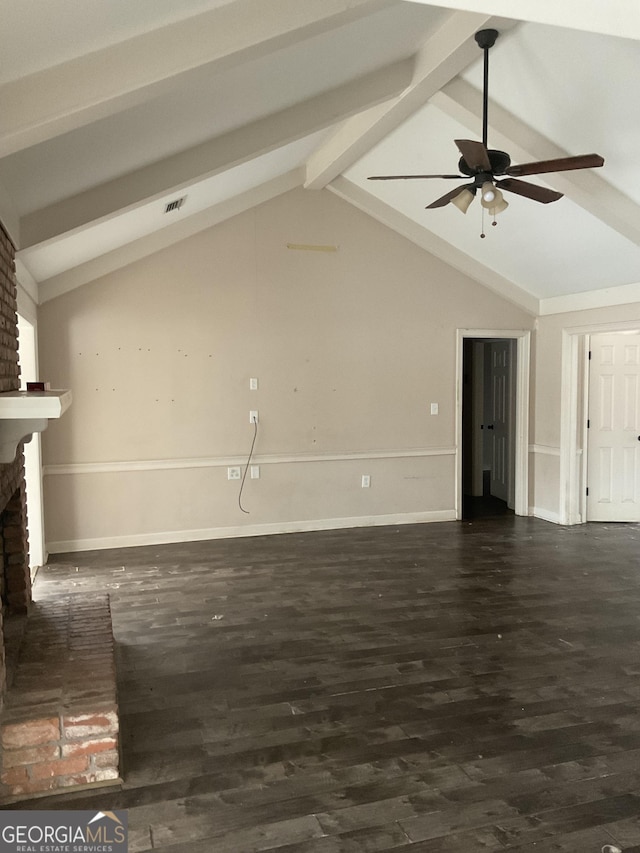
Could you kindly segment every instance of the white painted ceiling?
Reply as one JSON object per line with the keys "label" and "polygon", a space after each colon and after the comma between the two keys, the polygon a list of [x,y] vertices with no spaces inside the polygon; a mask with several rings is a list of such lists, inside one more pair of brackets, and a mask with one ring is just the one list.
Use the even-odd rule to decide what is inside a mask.
{"label": "white painted ceiling", "polygon": [[[608,0],[607,15],[595,0],[519,0],[518,4],[499,0],[227,0],[63,0],[0,0],[0,214],[19,246],[19,274],[42,302],[296,186],[332,191],[481,282],[536,313],[640,300],[640,7],[636,0]],[[546,206],[505,192],[509,206],[481,240],[482,214],[477,200],[464,216],[453,205],[426,211],[426,205],[458,184],[444,180],[370,182],[371,174],[455,173],[459,155],[453,139],[481,139],[482,55],[473,38],[475,30],[495,26],[501,34],[490,56],[489,146],[508,151],[514,163],[598,151],[606,160],[602,169],[551,174],[527,179],[564,192],[562,200]],[[165,215],[165,203],[185,195],[181,210]],[[494,15],[516,14],[519,20]]]}

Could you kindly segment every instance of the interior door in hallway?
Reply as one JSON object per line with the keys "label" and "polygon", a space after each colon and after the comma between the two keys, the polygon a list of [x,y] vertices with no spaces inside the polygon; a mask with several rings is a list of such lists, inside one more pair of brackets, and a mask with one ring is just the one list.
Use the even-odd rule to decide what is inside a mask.
{"label": "interior door in hallway", "polygon": [[640,522],[640,334],[594,334],[591,340],[591,356],[589,366],[589,415],[587,473],[587,521]]}
{"label": "interior door in hallway", "polygon": [[509,340],[493,341],[490,346],[490,400],[491,412],[487,427],[490,432],[491,471],[490,490],[492,495],[509,503],[510,447],[510,415],[511,349]]}

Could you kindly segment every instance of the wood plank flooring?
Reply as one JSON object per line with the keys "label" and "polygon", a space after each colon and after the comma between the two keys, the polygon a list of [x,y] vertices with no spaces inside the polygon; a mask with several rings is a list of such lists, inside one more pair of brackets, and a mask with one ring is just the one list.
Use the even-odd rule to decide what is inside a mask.
{"label": "wood plank flooring", "polygon": [[101,590],[110,592],[117,651],[125,788],[81,792],[25,803],[20,807],[129,809],[130,851],[166,853],[383,853],[471,853],[489,851],[599,853],[605,845],[640,852],[640,525],[608,525],[563,528],[533,519],[508,517],[483,521],[335,531],[85,553],[58,557],[38,575],[36,597]]}

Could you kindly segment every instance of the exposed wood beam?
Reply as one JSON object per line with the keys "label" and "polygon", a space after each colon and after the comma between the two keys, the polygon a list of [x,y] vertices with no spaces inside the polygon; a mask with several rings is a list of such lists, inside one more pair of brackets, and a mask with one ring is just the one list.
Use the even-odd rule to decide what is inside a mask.
{"label": "exposed wood beam", "polygon": [[[44,303],[164,249],[284,193],[302,185],[303,169],[297,169],[164,228],[60,274],[40,282],[38,286],[39,304]],[[28,252],[25,258],[28,263]]]}
{"label": "exposed wood beam", "polygon": [[380,8],[392,5],[396,0],[279,0],[238,0],[215,9],[8,83],[0,87],[0,114],[3,120],[0,135],[0,158],[133,106],[174,86],[177,79],[201,69],[216,73],[370,14]]}
{"label": "exposed wood beam", "polygon": [[[394,101],[360,113],[345,123],[308,161],[305,187],[309,189],[319,189],[325,186],[345,170],[431,98],[433,94],[480,56],[479,48],[472,37],[477,30],[490,24],[493,19],[486,15],[463,12],[456,12],[449,16],[442,26],[429,38],[416,56],[413,77],[407,89]],[[503,24],[500,29],[508,28]]]}
{"label": "exposed wood beam", "polygon": [[22,249],[53,239],[66,232],[81,228],[174,191],[183,189],[205,178],[213,176],[265,153],[330,126],[356,113],[363,108],[395,96],[406,86],[411,78],[411,61],[404,60],[370,73],[356,80],[202,144],[28,215],[21,221]]}
{"label": "exposed wood beam", "polygon": [[340,197],[433,255],[532,315],[537,316],[539,303],[538,298],[452,245],[350,181],[340,176],[326,188]]}
{"label": "exposed wood beam", "polygon": [[409,0],[412,2],[458,10],[469,10],[478,11],[478,5],[482,6],[482,11],[489,14],[533,22],[627,38],[640,39],[640,4],[635,0],[609,0],[605,3],[597,0],[528,0],[483,0],[479,3],[474,0]]}
{"label": "exposed wood beam", "polygon": [[[634,243],[640,246],[640,206],[623,193],[612,186],[595,170],[556,172],[546,178],[553,188],[561,192],[589,213]],[[509,152],[513,162],[524,162],[568,156],[568,152],[563,150],[500,106],[491,101],[489,109],[492,142],[498,147]],[[482,96],[480,92],[464,80],[459,78],[449,83],[433,97],[432,104],[476,133],[482,116]]]}

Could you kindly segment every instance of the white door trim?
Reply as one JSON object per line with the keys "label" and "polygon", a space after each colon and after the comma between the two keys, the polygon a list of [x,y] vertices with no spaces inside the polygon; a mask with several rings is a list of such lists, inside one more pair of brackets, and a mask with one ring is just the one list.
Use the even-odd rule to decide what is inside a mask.
{"label": "white door trim", "polygon": [[560,444],[560,471],[559,524],[571,525],[585,523],[587,519],[586,508],[586,473],[588,464],[586,426],[588,407],[588,387],[589,373],[588,352],[590,335],[600,333],[613,333],[640,329],[640,323],[637,319],[607,323],[584,325],[562,329],[561,433]]}
{"label": "white door trim", "polygon": [[463,380],[463,343],[465,338],[515,339],[517,343],[515,422],[515,464],[514,468],[515,482],[514,510],[516,515],[529,516],[528,482],[529,460],[529,392],[531,331],[527,330],[518,330],[456,329],[456,426],[455,507],[457,520],[462,518],[462,402]]}

